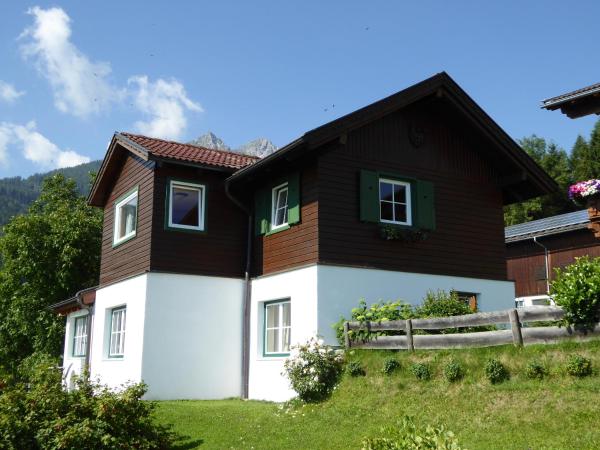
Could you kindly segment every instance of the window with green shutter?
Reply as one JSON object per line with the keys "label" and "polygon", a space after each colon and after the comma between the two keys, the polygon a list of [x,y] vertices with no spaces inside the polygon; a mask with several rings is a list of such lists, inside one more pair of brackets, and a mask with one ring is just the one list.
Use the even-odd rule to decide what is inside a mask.
{"label": "window with green shutter", "polygon": [[295,224],[300,223],[300,186],[299,173],[296,172],[265,187],[260,189],[255,192],[255,231],[257,235],[262,235],[284,230]]}
{"label": "window with green shutter", "polygon": [[365,222],[382,223],[429,230],[435,230],[434,188],[432,182],[396,175],[372,171],[362,170],[360,176],[360,219]]}

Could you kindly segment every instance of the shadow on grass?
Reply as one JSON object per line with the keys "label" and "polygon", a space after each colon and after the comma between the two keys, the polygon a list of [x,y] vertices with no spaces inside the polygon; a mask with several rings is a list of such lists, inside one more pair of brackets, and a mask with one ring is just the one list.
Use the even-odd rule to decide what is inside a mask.
{"label": "shadow on grass", "polygon": [[204,439],[197,439],[189,441],[189,436],[179,436],[176,441],[171,448],[173,450],[192,450],[197,448],[204,443]]}

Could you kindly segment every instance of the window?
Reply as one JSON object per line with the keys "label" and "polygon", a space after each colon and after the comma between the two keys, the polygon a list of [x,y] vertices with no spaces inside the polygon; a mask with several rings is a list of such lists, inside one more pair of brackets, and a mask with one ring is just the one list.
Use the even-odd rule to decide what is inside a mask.
{"label": "window", "polygon": [[201,231],[204,231],[204,217],[205,189],[203,185],[177,181],[171,181],[169,185],[169,192],[168,196],[169,200],[168,213],[168,227],[173,228]]}
{"label": "window", "polygon": [[128,194],[115,204],[114,244],[118,244],[136,236],[138,200],[138,192],[136,187],[136,190]]}
{"label": "window", "polygon": [[288,224],[288,183],[285,183],[272,189],[272,220],[271,218],[272,229],[280,227]]}
{"label": "window", "polygon": [[456,294],[459,300],[463,301],[472,311],[477,311],[478,307],[478,294],[469,292],[454,291]]}
{"label": "window", "polygon": [[84,316],[76,317],[74,321],[73,344],[72,352],[72,356],[77,357],[85,357],[87,350],[87,341],[88,323],[89,315]]}
{"label": "window", "polygon": [[410,183],[406,182],[382,178],[379,181],[380,222],[408,225],[412,225],[412,218],[410,200],[411,193],[410,190]]}
{"label": "window", "polygon": [[275,181],[270,182],[255,190],[254,195],[254,226],[256,235],[267,235],[274,233],[282,232],[294,225],[300,223],[301,216],[300,177],[300,172],[293,172]]}
{"label": "window", "polygon": [[265,303],[265,315],[264,354],[268,356],[283,356],[289,354],[290,349],[291,317],[291,306],[290,301],[276,301],[278,302]]}
{"label": "window", "polygon": [[515,300],[515,304],[516,308],[520,308],[524,307],[524,300],[518,299],[520,300]]}
{"label": "window", "polygon": [[434,185],[431,181],[416,179],[406,175],[364,170],[360,170],[360,196],[359,200],[360,212],[360,221],[402,227],[413,227],[417,229],[435,231],[436,224]]}
{"label": "window", "polygon": [[123,357],[124,355],[125,340],[126,320],[126,307],[119,307],[111,310],[110,335],[108,357]]}

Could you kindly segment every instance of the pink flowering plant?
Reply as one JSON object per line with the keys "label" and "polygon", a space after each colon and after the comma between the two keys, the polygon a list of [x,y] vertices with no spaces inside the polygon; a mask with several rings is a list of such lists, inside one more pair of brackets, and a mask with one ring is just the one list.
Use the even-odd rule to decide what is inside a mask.
{"label": "pink flowering plant", "polygon": [[600,195],[600,179],[591,179],[586,181],[582,181],[570,186],[568,193],[569,198],[577,203],[582,203],[589,199]]}
{"label": "pink flowering plant", "polygon": [[302,344],[292,347],[290,355],[285,361],[283,375],[287,376],[293,389],[301,400],[305,402],[318,402],[327,398],[333,391],[339,382],[343,368],[343,354],[324,344],[323,340],[314,337]]}

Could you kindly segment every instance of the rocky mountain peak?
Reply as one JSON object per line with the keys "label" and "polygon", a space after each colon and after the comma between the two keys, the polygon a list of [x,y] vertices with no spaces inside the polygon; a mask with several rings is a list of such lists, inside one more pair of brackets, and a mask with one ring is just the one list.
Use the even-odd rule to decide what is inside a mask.
{"label": "rocky mountain peak", "polygon": [[224,141],[217,136],[213,133],[209,131],[203,135],[189,142],[189,144],[217,150],[224,150],[228,151],[231,150],[230,147],[225,144]]}
{"label": "rocky mountain peak", "polygon": [[225,142],[213,133],[209,131],[203,135],[189,142],[190,144],[212,149],[230,151],[241,154],[263,158],[273,153],[278,149],[269,139],[263,138],[259,138],[251,141],[235,149],[230,148]]}

